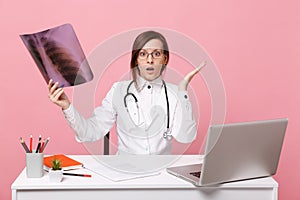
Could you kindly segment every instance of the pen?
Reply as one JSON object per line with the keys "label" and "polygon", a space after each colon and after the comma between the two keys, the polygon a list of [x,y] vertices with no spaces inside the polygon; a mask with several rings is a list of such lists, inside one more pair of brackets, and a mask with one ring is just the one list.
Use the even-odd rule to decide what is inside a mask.
{"label": "pen", "polygon": [[25,153],[30,153],[30,151],[27,146],[25,142],[21,136],[20,138],[20,142],[25,150],[27,152]]}
{"label": "pen", "polygon": [[48,137],[45,141],[44,148],[43,146],[42,152],[44,152],[44,150],[46,147],[50,139],[50,137]]}
{"label": "pen", "polygon": [[32,153],[32,144],[33,140],[32,142],[33,139],[31,134],[30,136],[30,153]]}
{"label": "pen", "polygon": [[86,177],[93,177],[91,175],[87,174],[80,174],[66,173],[64,171],[63,175],[77,176]]}
{"label": "pen", "polygon": [[38,147],[37,145],[36,152],[34,153],[38,153],[41,145],[41,134],[39,137]]}

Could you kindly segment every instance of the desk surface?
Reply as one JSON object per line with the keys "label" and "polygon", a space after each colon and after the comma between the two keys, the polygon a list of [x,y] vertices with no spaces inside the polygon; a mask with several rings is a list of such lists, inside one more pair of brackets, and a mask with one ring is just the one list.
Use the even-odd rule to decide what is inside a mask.
{"label": "desk surface", "polygon": [[[197,187],[190,183],[174,176],[166,172],[165,168],[162,168],[159,175],[117,182],[112,181],[87,169],[82,169],[74,171],[74,173],[87,173],[92,175],[92,178],[69,176],[65,176],[62,182],[58,183],[51,183],[46,172],[42,178],[26,178],[26,170],[23,170],[11,187],[13,200],[54,200],[63,200],[67,199],[78,200],[86,199],[93,200],[105,199],[120,200],[120,196],[123,199],[140,200],[141,198],[144,200],[166,200],[164,199],[180,200],[184,199],[195,200],[203,199],[208,200],[241,200],[278,200],[278,184],[272,177],[249,180],[229,183],[207,187]],[[180,165],[200,163],[203,158],[198,155],[192,155],[176,156],[154,156],[146,157],[145,163],[151,166],[166,159],[171,166],[176,166]],[[84,163],[96,162],[92,156],[70,156]],[[115,161],[116,156],[99,156],[102,160]]]}
{"label": "desk surface", "polygon": [[[106,189],[129,188],[195,188],[194,185],[188,182],[169,174],[165,169],[160,169],[161,173],[158,175],[117,182],[112,181],[87,169],[72,170],[72,173],[82,173],[91,174],[93,178],[82,177],[66,176],[65,175],[61,183],[53,183],[49,181],[48,175],[46,172],[42,178],[26,178],[26,170],[24,169],[14,182],[11,187],[12,190],[48,189],[66,189],[70,188],[75,189]],[[224,188],[259,188],[257,187],[266,188],[277,188],[278,186],[277,182],[271,177],[266,178],[262,178],[244,181],[240,181],[212,186],[209,187]],[[183,156],[169,155],[167,156],[152,156],[148,159],[157,159],[166,158],[173,161],[169,166],[176,166],[188,164],[195,164],[200,162],[202,158],[197,155],[185,155]],[[76,156],[69,156],[84,163],[91,162],[97,162],[94,158],[88,155],[80,155]],[[100,156],[103,158],[113,158],[116,156]]]}

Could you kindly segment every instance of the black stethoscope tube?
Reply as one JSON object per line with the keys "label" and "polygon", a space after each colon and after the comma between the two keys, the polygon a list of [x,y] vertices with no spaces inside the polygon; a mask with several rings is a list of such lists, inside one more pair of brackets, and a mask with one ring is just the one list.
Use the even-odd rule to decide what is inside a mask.
{"label": "black stethoscope tube", "polygon": [[[169,126],[170,118],[169,103],[167,89],[166,84],[164,80],[162,80],[163,85],[164,87],[166,100],[167,106],[167,129],[163,135],[164,138],[171,139],[172,137],[170,133],[169,132]],[[131,81],[127,88],[127,92],[125,96],[124,97],[124,103],[125,107],[127,110],[128,111],[126,99],[128,96],[132,96],[134,99],[138,109],[138,105],[137,103],[138,101],[135,95],[134,94],[129,92],[129,90],[131,86],[134,82],[135,81]]]}

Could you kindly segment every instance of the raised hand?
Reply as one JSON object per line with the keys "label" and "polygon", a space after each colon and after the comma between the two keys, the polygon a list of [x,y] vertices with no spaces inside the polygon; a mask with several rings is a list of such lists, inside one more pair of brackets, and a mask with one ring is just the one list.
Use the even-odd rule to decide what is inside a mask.
{"label": "raised hand", "polygon": [[68,108],[70,106],[70,102],[67,96],[64,92],[63,88],[58,88],[58,82],[57,82],[53,84],[53,80],[51,79],[48,84],[48,89],[49,91],[48,96],[50,100],[51,101],[55,104],[59,106],[64,110]]}
{"label": "raised hand", "polygon": [[206,61],[202,61],[198,67],[192,71],[187,74],[183,80],[179,83],[178,88],[179,90],[184,91],[182,90],[187,90],[188,85],[194,76],[205,66],[206,66]]}

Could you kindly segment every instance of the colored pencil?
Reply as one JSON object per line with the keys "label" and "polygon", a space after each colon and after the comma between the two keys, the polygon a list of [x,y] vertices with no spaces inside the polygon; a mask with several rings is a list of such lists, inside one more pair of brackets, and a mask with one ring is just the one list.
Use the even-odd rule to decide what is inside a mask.
{"label": "colored pencil", "polygon": [[20,142],[25,150],[27,152],[25,153],[30,153],[30,151],[27,146],[25,142],[21,136],[20,138]]}
{"label": "colored pencil", "polygon": [[30,135],[30,153],[32,153],[32,149],[33,139],[32,135]]}

